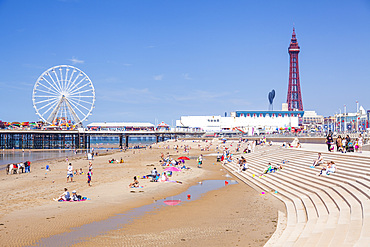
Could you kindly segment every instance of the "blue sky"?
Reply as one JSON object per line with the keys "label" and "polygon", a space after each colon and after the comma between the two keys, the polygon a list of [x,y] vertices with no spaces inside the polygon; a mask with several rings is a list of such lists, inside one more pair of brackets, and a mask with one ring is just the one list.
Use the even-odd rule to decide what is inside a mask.
{"label": "blue sky", "polygon": [[287,95],[289,55],[287,51],[294,23],[300,48],[300,70],[302,97],[305,110],[316,110],[319,114],[332,115],[346,104],[348,111],[355,111],[357,99],[365,109],[370,109],[370,0],[338,1],[165,1],[71,0],[25,1],[9,0],[0,2],[0,121],[35,121],[39,119],[32,106],[32,91],[37,78],[50,67],[63,64],[72,65],[81,69],[92,79],[96,92],[96,104],[92,115],[86,123],[97,121],[165,121],[170,124],[183,115],[222,115],[226,112],[238,110],[268,110],[268,92],[275,88],[276,94],[274,109],[280,109]]}

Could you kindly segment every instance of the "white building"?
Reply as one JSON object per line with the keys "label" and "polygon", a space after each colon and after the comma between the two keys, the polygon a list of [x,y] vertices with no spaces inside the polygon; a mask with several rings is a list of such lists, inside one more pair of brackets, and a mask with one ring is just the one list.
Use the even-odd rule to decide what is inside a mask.
{"label": "white building", "polygon": [[305,126],[315,126],[322,125],[324,122],[324,117],[321,115],[316,115],[318,114],[314,111],[305,111],[303,116],[302,123]]}
{"label": "white building", "polygon": [[348,113],[343,113],[334,115],[335,121],[334,126],[328,126],[329,129],[340,131],[363,131],[369,128],[369,123],[367,113],[365,109],[361,106],[360,106],[358,110],[358,112]]}
{"label": "white building", "polygon": [[182,116],[180,120],[176,120],[176,128],[200,128],[207,132],[216,132],[239,131],[250,135],[262,133],[267,133],[276,131],[282,128],[289,128],[293,127],[295,128],[299,127],[300,118],[303,116],[303,111],[235,111],[237,112],[232,112],[230,117],[212,116]]}

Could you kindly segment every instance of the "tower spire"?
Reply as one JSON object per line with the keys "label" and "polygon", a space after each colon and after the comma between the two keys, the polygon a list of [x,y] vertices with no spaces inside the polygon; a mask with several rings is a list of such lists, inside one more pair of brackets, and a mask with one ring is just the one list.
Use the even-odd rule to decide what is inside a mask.
{"label": "tower spire", "polygon": [[301,94],[300,83],[299,69],[298,60],[298,55],[300,51],[300,48],[297,41],[294,25],[293,27],[293,31],[291,40],[289,48],[288,47],[288,52],[290,56],[289,76],[288,93],[287,97],[288,109],[289,111],[296,110],[303,111],[303,107]]}

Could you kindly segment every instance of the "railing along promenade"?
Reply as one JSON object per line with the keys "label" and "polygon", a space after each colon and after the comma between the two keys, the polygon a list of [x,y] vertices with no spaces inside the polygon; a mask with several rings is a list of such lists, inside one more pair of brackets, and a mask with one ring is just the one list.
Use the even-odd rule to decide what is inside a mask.
{"label": "railing along promenade", "polygon": [[[40,130],[36,129],[24,130],[20,129],[14,130],[0,129],[0,149],[38,149],[81,148],[85,149],[90,148],[90,137],[105,136],[114,136],[119,137],[120,147],[128,146],[130,136],[150,136],[155,137],[157,142],[167,139],[187,138],[190,139],[212,139],[216,137],[206,134],[206,132],[187,129],[177,128],[170,130],[134,130],[130,131],[116,130],[90,130],[81,128],[77,130]],[[296,133],[274,134],[258,135],[248,136],[240,132],[229,132],[225,133],[221,132],[216,134],[219,138],[236,139],[242,138],[252,140],[258,140],[266,136],[267,141],[278,142],[285,142],[290,143],[297,137],[301,143],[326,143],[326,135],[321,133]],[[342,137],[348,134],[352,140],[358,137],[359,133],[340,133]],[[364,143],[368,143],[368,137],[366,133],[363,133]]]}
{"label": "railing along promenade", "polygon": [[90,137],[97,136],[114,136],[119,137],[119,144],[122,149],[124,146],[128,147],[130,136],[150,136],[155,137],[157,142],[166,140],[167,139],[175,139],[181,137],[198,137],[202,136],[206,133],[202,131],[171,130],[138,130],[134,131],[112,130],[89,130],[85,129],[71,130],[38,130],[34,129],[28,130],[4,130],[0,130],[0,149],[43,149],[76,148],[90,149]]}

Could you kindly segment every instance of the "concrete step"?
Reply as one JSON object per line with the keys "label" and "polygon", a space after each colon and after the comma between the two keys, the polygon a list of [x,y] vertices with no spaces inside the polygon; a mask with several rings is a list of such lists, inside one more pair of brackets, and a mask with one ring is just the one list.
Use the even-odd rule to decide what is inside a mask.
{"label": "concrete step", "polygon": [[[254,184],[259,184],[270,190],[278,188],[278,195],[285,200],[285,205],[290,205],[290,209],[287,213],[287,219],[292,219],[291,215],[296,215],[296,220],[290,220],[279,239],[275,241],[276,246],[355,246],[362,246],[370,240],[370,179],[367,175],[370,167],[370,159],[359,157],[340,154],[324,154],[339,165],[338,173],[320,177],[316,176],[318,169],[310,169],[307,164],[312,162],[317,156],[317,152],[283,149],[268,149],[251,154],[242,154],[247,160],[250,167],[246,172],[237,173],[238,165],[234,162],[227,165],[232,172]],[[285,165],[284,169],[274,174],[268,174],[262,178],[257,177],[266,167],[268,162],[280,164],[283,159],[292,161]],[[253,179],[252,174],[258,174]]]}

